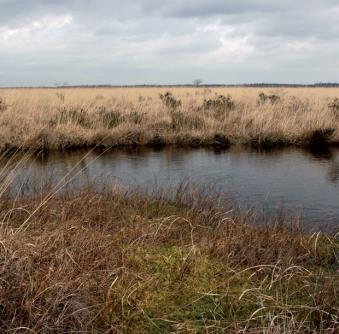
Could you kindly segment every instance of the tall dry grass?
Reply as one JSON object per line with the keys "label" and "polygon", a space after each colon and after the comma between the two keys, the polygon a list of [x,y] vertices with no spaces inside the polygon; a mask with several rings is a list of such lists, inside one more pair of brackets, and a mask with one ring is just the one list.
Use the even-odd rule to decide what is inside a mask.
{"label": "tall dry grass", "polygon": [[[339,101],[334,99],[339,96],[339,91],[335,89],[310,88],[280,89],[276,90],[249,88],[218,88],[212,89],[202,88],[147,88],[77,89],[0,89],[0,150],[11,150],[19,148],[34,150],[59,150],[80,147],[132,145],[155,145],[172,144],[197,146],[206,145],[227,146],[229,142],[263,146],[286,145],[309,145],[315,143],[339,143]],[[159,94],[171,93],[176,104],[167,103]],[[279,100],[265,99],[257,102],[261,91],[268,96],[277,95]],[[230,94],[231,104],[221,102]]]}
{"label": "tall dry grass", "polygon": [[174,200],[168,201],[159,193],[148,195],[116,186],[109,191],[98,193],[89,188],[77,193],[51,196],[41,207],[41,196],[13,199],[3,195],[0,204],[0,304],[1,310],[0,333],[309,333],[337,333],[339,329],[339,311],[338,240],[334,234],[317,233],[308,236],[297,221],[287,221],[281,216],[263,225],[253,225],[255,212],[240,212],[235,209],[222,207],[217,197],[182,188],[173,196]]}

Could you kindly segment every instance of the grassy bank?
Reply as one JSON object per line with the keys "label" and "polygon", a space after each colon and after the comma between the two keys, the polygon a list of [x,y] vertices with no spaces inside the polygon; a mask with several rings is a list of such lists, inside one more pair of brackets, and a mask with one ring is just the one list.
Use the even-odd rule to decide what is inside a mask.
{"label": "grassy bank", "polygon": [[17,199],[2,199],[0,211],[1,227],[0,256],[1,260],[0,283],[0,333],[244,333],[336,333],[339,329],[339,295],[338,257],[339,244],[334,235],[319,234],[309,235],[303,232],[297,221],[291,222],[281,217],[260,226],[252,224],[254,212],[241,213],[236,210],[223,210],[216,198],[181,190],[169,201],[156,194],[152,196],[115,187],[112,191],[100,194],[88,189],[76,194],[54,196],[45,204],[40,196]]}
{"label": "grassy bank", "polygon": [[202,88],[154,88],[142,89],[138,88],[112,89],[4,89],[0,91],[0,150],[62,150],[76,148],[86,148],[95,146],[108,147],[135,145],[159,146],[164,145],[226,147],[234,143],[263,147],[286,145],[309,146],[319,146],[339,142],[339,105],[337,89],[302,88],[277,90],[249,88],[222,88],[208,89]]}

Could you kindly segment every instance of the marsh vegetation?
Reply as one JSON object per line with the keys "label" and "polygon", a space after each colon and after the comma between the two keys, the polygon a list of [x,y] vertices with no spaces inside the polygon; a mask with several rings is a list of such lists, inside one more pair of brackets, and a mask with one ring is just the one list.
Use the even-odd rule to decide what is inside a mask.
{"label": "marsh vegetation", "polygon": [[165,88],[59,89],[4,89],[0,91],[0,150],[62,150],[74,148],[132,146],[158,146],[167,145],[190,146],[218,146],[227,147],[231,144],[239,143],[259,147],[267,147],[288,145],[305,146],[333,144],[339,142],[338,94],[336,89],[309,88],[281,89],[277,90],[250,88],[213,88],[197,87],[193,88]]}
{"label": "marsh vegetation", "polygon": [[338,240],[334,234],[318,233],[306,234],[297,219],[290,221],[280,216],[260,225],[254,225],[255,211],[245,212],[221,206],[218,197],[180,187],[170,202],[158,191],[151,195],[116,187],[99,193],[90,188],[63,195],[50,193],[13,200],[3,196],[0,209],[1,261],[0,284],[1,288],[0,299],[1,308],[0,331],[4,333],[245,333],[336,333],[339,328],[338,318],[339,312]]}

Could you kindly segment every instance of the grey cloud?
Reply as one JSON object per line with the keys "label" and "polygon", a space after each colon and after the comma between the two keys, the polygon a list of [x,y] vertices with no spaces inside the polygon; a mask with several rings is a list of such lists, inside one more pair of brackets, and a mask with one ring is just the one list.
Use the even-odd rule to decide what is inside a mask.
{"label": "grey cloud", "polygon": [[[155,83],[176,83],[188,82],[197,75],[210,82],[294,81],[338,81],[339,71],[333,64],[338,64],[339,44],[339,5],[337,0],[273,0],[174,0],[165,2],[158,0],[86,0],[0,0],[0,58],[1,62],[0,85],[63,81],[74,83],[83,83],[87,80],[117,83],[140,83],[151,80]],[[72,16],[72,22],[60,28],[27,29],[32,22],[66,15]],[[15,30],[16,35],[6,34],[7,29]]]}

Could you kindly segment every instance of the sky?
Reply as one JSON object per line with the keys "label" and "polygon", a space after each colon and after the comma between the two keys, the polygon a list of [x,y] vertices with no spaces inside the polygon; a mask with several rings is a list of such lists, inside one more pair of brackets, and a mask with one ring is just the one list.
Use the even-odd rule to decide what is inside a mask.
{"label": "sky", "polygon": [[339,0],[166,0],[0,0],[0,86],[28,86],[61,84],[66,82],[72,85],[87,84],[108,84],[119,85],[142,84],[187,84],[198,78],[207,84],[232,84],[262,82],[271,83],[296,83],[339,82]]}

